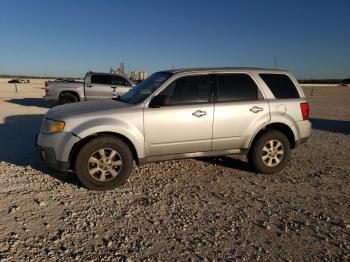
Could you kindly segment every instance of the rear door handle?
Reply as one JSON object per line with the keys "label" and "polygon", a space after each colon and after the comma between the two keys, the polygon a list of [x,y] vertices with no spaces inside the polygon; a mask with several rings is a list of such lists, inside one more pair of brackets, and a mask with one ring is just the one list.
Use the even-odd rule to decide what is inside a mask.
{"label": "rear door handle", "polygon": [[92,85],[88,85],[90,84],[86,85],[86,87],[90,88],[94,86]]}
{"label": "rear door handle", "polygon": [[208,114],[207,113],[206,111],[198,110],[194,112],[193,111],[192,115],[197,117],[201,117]]}
{"label": "rear door handle", "polygon": [[257,113],[264,110],[262,107],[255,106],[251,108],[250,107],[250,111],[254,113]]}

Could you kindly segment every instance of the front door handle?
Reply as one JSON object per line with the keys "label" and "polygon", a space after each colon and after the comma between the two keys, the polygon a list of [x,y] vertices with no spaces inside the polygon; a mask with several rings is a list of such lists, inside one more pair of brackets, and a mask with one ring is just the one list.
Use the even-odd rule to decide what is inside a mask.
{"label": "front door handle", "polygon": [[264,110],[262,107],[255,106],[251,108],[250,107],[250,111],[254,113],[257,113]]}
{"label": "front door handle", "polygon": [[198,110],[194,112],[193,111],[192,115],[197,117],[201,117],[208,114],[207,113],[206,111]]}

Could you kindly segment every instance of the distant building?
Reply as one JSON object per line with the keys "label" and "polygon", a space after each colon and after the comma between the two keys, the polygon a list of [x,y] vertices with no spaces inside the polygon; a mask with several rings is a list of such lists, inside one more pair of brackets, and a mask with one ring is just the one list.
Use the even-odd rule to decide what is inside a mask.
{"label": "distant building", "polygon": [[137,79],[137,72],[133,70],[130,72],[130,79],[134,81],[138,80]]}
{"label": "distant building", "polygon": [[146,79],[148,76],[147,72],[143,71],[139,71],[133,70],[131,71],[129,77],[126,71],[125,73],[125,66],[123,62],[121,62],[118,69],[110,68],[110,74],[120,74],[128,77],[132,80],[136,82],[142,81]]}
{"label": "distant building", "polygon": [[138,80],[141,81],[145,80],[147,77],[147,73],[143,71],[140,71],[138,74]]}
{"label": "distant building", "polygon": [[123,62],[121,62],[118,71],[119,69],[120,74],[126,75],[125,74],[125,67]]}
{"label": "distant building", "polygon": [[138,73],[138,80],[143,80],[143,72],[141,71],[139,72]]}
{"label": "distant building", "polygon": [[117,73],[118,75],[118,70],[111,68],[110,69],[110,74],[116,75]]}

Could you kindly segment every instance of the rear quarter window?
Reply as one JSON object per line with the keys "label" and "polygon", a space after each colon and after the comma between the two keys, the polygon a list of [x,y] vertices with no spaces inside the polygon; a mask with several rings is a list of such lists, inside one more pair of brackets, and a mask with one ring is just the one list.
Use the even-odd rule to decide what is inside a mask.
{"label": "rear quarter window", "polygon": [[298,91],[296,87],[292,81],[287,75],[281,74],[260,74],[260,76],[266,84],[270,89],[274,96],[279,99],[298,98],[300,98]]}

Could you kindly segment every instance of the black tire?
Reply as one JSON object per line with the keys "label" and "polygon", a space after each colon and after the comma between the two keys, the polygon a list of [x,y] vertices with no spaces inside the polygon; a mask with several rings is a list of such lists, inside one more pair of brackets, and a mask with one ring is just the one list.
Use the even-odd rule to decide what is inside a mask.
{"label": "black tire", "polygon": [[61,105],[65,104],[74,103],[79,101],[78,97],[74,94],[68,92],[64,92],[61,94],[60,95],[58,103]]}
{"label": "black tire", "polygon": [[[132,170],[133,164],[133,156],[129,147],[122,139],[105,135],[107,136],[100,136],[90,141],[81,148],[77,156],[75,164],[75,171],[77,176],[80,181],[86,188],[100,191],[112,189],[122,185],[126,182]],[[118,170],[118,175],[112,178],[112,173],[104,169],[108,167],[106,163],[103,167],[103,170],[95,171],[97,172],[90,176],[89,169],[90,173],[94,167],[100,168],[101,163],[91,166],[91,162],[89,162],[90,157],[95,159],[95,154],[101,149],[106,150],[105,152],[112,150],[116,151],[118,155],[118,159],[120,159],[122,164]],[[99,175],[105,171],[106,171],[103,175],[107,181],[100,181],[102,176]],[[115,172],[118,169],[114,169]]]}
{"label": "black tire", "polygon": [[[269,130],[260,136],[250,150],[248,156],[248,160],[254,167],[258,172],[265,174],[270,174],[278,172],[282,170],[286,165],[290,156],[290,143],[288,139],[282,132],[275,130]],[[270,146],[270,141],[280,141],[281,145],[278,150],[269,152],[266,151],[268,148],[264,146]],[[272,142],[275,148],[279,144],[276,142]],[[282,153],[276,154],[277,151],[283,151],[283,155]],[[274,158],[270,163],[269,162],[270,158]],[[277,159],[281,162],[277,162],[276,157],[279,158]],[[269,157],[274,155],[275,157]],[[265,162],[263,159],[264,156]]]}

